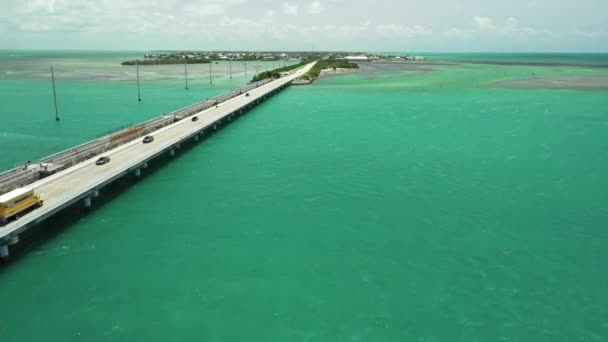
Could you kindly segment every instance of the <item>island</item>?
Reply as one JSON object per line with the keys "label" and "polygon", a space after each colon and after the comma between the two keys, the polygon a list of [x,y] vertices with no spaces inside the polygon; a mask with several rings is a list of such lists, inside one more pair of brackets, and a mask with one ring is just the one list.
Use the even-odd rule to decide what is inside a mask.
{"label": "island", "polygon": [[[320,52],[315,51],[303,52],[285,52],[269,51],[263,52],[241,51],[161,51],[146,53],[142,59],[129,60],[121,63],[123,65],[145,65],[190,64],[200,64],[224,61],[282,61],[286,60],[297,61],[303,61],[324,60],[329,61],[337,68],[353,68],[345,64],[341,67],[337,65],[335,61],[343,61],[356,63],[361,62],[394,61],[392,62],[421,61],[425,58],[417,56],[401,56],[381,54],[368,54],[364,52]],[[333,68],[333,66],[325,65],[329,68]]]}
{"label": "island", "polygon": [[359,67],[356,63],[352,63],[346,58],[341,59],[331,58],[326,59],[318,60],[314,66],[306,73],[302,76],[296,79],[296,84],[306,83],[310,83],[317,79],[324,70],[352,69],[358,69]]}

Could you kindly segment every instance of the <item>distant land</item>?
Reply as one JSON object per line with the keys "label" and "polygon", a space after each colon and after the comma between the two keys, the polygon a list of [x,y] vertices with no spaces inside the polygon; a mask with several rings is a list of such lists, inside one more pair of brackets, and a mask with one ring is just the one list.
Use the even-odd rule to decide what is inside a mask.
{"label": "distant land", "polygon": [[418,60],[423,60],[423,57],[417,57],[385,55],[372,55],[361,52],[259,52],[237,51],[173,51],[169,52],[157,52],[145,54],[143,59],[131,60],[120,63],[123,65],[155,65],[178,64],[188,63],[189,64],[203,64],[210,63],[214,61],[270,61],[293,60],[303,61],[308,60],[333,59],[335,60],[342,59],[357,61],[393,60],[397,61]]}

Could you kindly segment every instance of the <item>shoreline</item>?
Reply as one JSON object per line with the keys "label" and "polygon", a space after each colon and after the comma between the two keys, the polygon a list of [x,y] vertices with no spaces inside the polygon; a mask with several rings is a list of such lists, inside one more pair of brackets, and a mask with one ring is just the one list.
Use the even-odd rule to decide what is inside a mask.
{"label": "shoreline", "polygon": [[335,69],[331,68],[329,69],[325,69],[321,70],[319,76],[309,80],[303,79],[297,79],[292,82],[292,85],[308,85],[313,83],[317,80],[324,76],[333,76],[345,74],[352,73],[360,69],[356,68],[358,69],[352,68],[337,68]]}

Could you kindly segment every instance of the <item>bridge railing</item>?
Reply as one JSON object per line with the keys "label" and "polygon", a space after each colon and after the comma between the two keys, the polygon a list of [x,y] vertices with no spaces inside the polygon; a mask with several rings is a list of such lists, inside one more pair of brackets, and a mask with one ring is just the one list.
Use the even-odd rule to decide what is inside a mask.
{"label": "bridge railing", "polygon": [[213,107],[216,102],[219,103],[226,101],[234,97],[247,92],[268,83],[272,81],[271,79],[264,80],[252,83],[226,93],[219,95],[198,103],[182,108],[170,113],[170,115],[181,116],[188,116],[209,108]]}
{"label": "bridge railing", "polygon": [[272,81],[271,78],[248,84],[240,88],[231,91],[174,111],[167,115],[163,115],[104,136],[36,160],[20,163],[13,168],[0,173],[0,194],[7,192],[40,179],[40,164],[55,164],[57,171],[67,168],[77,163],[102,153],[108,150],[161,128],[173,122],[178,118],[189,116],[228,100],[259,87]]}

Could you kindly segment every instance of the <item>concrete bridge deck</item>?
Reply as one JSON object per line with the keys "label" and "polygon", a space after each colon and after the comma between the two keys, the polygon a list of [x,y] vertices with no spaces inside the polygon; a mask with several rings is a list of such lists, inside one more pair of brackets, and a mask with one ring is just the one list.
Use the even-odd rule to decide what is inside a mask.
{"label": "concrete bridge deck", "polygon": [[[63,209],[78,201],[84,200],[84,206],[91,206],[91,198],[98,196],[100,188],[127,174],[132,173],[138,176],[150,160],[164,153],[174,154],[174,150],[181,142],[192,138],[197,139],[205,130],[214,129],[217,124],[223,120],[229,120],[234,116],[290,84],[296,78],[308,71],[315,64],[312,63],[290,74],[249,91],[249,96],[242,94],[215,107],[202,111],[197,114],[163,128],[150,134],[155,137],[153,142],[145,144],[139,139],[125,144],[102,154],[111,158],[109,163],[99,166],[95,164],[98,157],[92,158],[65,170],[29,185],[38,194],[43,198],[44,202],[43,206],[0,228],[0,257],[8,257],[8,246],[19,242],[19,234]],[[190,119],[194,116],[200,117],[197,122]]]}

